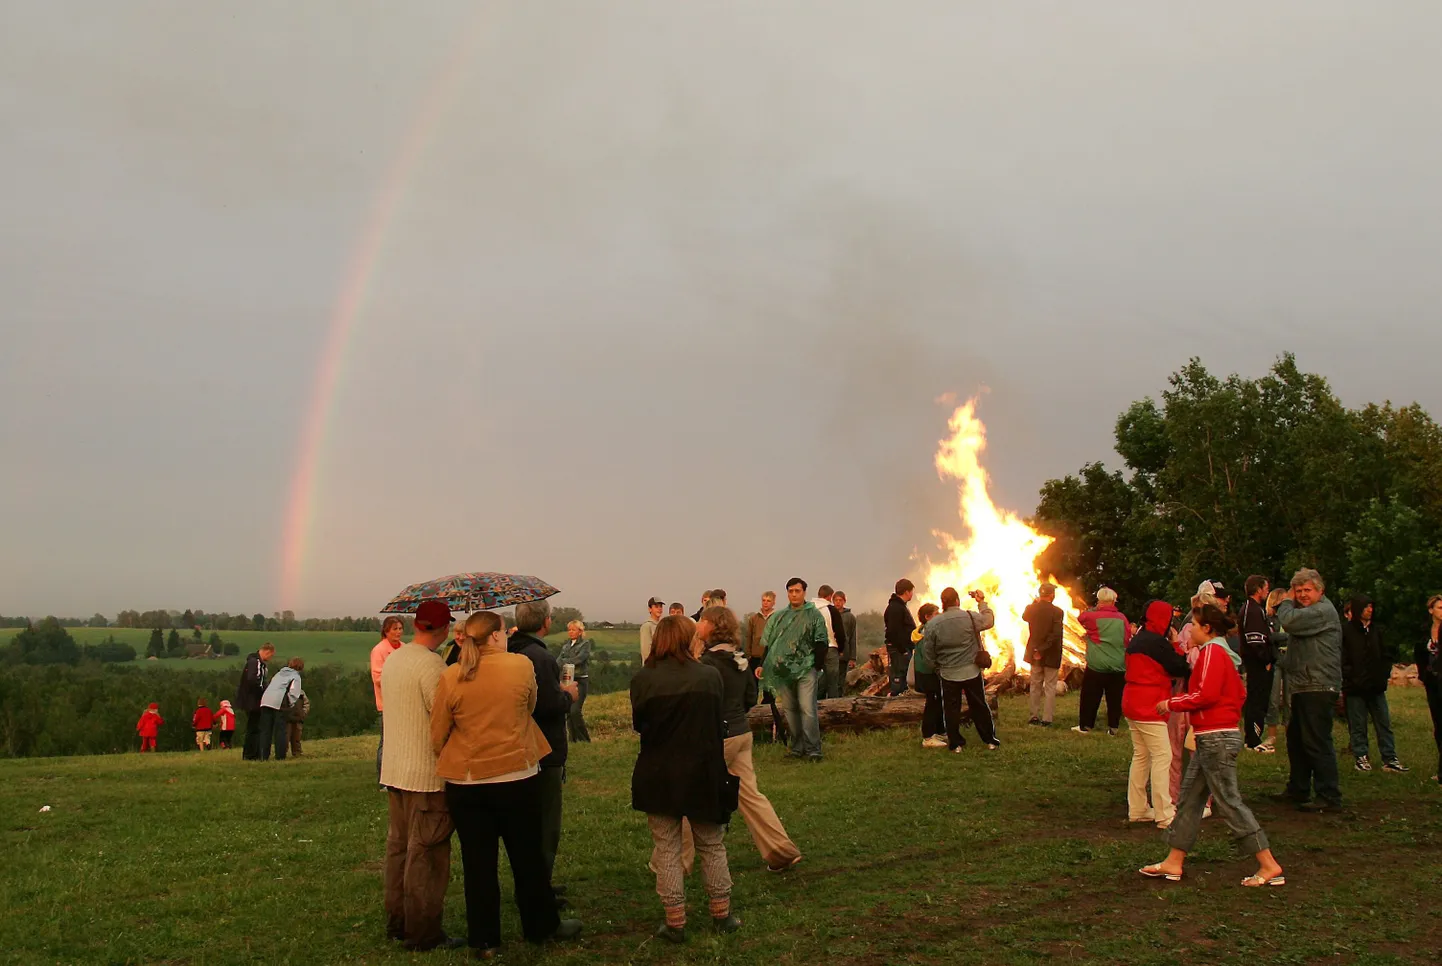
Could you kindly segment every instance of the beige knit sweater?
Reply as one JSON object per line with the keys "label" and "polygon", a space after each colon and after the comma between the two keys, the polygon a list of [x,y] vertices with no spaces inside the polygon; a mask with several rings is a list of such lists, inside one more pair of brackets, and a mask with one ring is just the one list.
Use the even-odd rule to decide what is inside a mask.
{"label": "beige knit sweater", "polygon": [[436,775],[436,758],[431,748],[431,713],[435,691],[445,667],[442,657],[421,645],[408,643],[401,646],[384,663],[381,678],[383,705],[383,757],[380,782],[386,786],[403,791],[436,792],[444,790],[444,782]]}

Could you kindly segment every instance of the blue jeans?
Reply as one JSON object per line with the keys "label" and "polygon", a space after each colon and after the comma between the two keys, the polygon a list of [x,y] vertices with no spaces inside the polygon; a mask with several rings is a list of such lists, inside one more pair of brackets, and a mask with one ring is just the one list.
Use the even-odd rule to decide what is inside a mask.
{"label": "blue jeans", "polygon": [[1197,749],[1190,759],[1182,784],[1180,798],[1168,835],[1169,846],[1184,852],[1192,852],[1209,796],[1215,813],[1226,823],[1239,847],[1250,855],[1269,848],[1267,838],[1253,814],[1242,801],[1237,781],[1236,760],[1244,744],[1241,731],[1199,733],[1195,737]]}
{"label": "blue jeans", "polygon": [[1367,755],[1369,746],[1367,722],[1369,715],[1375,727],[1381,760],[1385,763],[1397,759],[1395,741],[1390,721],[1390,714],[1385,692],[1375,695],[1346,695],[1345,703],[1350,735],[1351,752],[1355,758]]}
{"label": "blue jeans", "polygon": [[818,695],[821,679],[821,672],[814,669],[806,671],[799,680],[782,686],[775,694],[784,712],[791,735],[790,754],[820,759],[822,753],[821,736],[818,712]]}

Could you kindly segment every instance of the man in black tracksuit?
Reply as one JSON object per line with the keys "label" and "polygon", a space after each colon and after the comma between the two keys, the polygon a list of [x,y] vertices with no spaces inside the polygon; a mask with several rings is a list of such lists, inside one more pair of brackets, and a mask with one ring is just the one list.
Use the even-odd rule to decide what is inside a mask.
{"label": "man in black tracksuit", "polygon": [[1266,609],[1266,600],[1270,590],[1268,578],[1258,575],[1248,576],[1244,586],[1246,596],[1238,614],[1240,642],[1240,655],[1245,672],[1247,693],[1243,709],[1245,742],[1248,748],[1256,748],[1262,743],[1272,691],[1276,656]]}
{"label": "man in black tracksuit", "polygon": [[914,595],[914,584],[909,580],[904,578],[896,582],[895,592],[891,597],[884,613],[885,643],[889,661],[890,695],[897,696],[907,691],[906,677],[913,646],[911,635],[917,625],[907,605]]}

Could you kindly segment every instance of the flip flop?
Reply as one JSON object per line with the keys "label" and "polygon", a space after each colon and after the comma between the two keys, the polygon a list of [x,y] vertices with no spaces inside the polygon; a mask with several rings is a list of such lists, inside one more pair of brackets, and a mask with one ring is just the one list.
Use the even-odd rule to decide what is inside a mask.
{"label": "flip flop", "polygon": [[1165,872],[1158,865],[1150,865],[1139,869],[1138,873],[1149,878],[1163,878],[1168,881],[1175,882],[1181,881],[1183,875]]}
{"label": "flip flop", "polygon": [[1243,887],[1282,887],[1286,885],[1286,880],[1285,875],[1280,875],[1267,879],[1259,875],[1253,875],[1242,880]]}

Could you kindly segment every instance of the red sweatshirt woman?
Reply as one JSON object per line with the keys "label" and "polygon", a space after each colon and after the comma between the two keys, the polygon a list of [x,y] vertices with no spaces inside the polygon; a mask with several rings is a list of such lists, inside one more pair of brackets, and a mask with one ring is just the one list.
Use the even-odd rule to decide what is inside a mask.
{"label": "red sweatshirt woman", "polygon": [[1245,688],[1232,660],[1230,650],[1220,637],[1215,637],[1198,649],[1198,657],[1190,678],[1188,692],[1168,699],[1168,706],[1171,710],[1188,712],[1193,733],[1200,734],[1239,729],[1242,709],[1245,699]]}
{"label": "red sweatshirt woman", "polygon": [[152,702],[142,714],[137,722],[136,728],[141,740],[140,752],[155,751],[159,727],[165,723],[158,710],[158,704]]}

